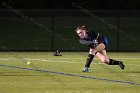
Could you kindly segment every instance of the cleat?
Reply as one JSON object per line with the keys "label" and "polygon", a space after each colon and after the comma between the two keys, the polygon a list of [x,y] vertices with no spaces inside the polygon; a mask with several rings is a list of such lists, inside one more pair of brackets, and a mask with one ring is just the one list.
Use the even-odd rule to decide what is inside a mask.
{"label": "cleat", "polygon": [[121,60],[119,63],[120,68],[123,70],[125,67],[125,66]]}
{"label": "cleat", "polygon": [[89,68],[88,67],[84,67],[82,70],[82,72],[88,72]]}

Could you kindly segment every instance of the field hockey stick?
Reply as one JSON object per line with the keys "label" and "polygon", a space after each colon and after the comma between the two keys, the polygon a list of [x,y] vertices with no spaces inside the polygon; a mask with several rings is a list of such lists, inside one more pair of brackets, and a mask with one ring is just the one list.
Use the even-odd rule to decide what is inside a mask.
{"label": "field hockey stick", "polygon": [[98,45],[98,42],[99,32],[96,38],[96,39],[93,40],[94,46]]}
{"label": "field hockey stick", "polygon": [[99,32],[98,34],[95,40],[97,40],[99,36]]}

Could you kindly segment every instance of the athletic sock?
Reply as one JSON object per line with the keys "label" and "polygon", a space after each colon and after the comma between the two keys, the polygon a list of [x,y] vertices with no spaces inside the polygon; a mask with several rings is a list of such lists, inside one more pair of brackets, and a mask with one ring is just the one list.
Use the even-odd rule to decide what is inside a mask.
{"label": "athletic sock", "polygon": [[86,62],[85,67],[88,67],[89,68],[92,61],[94,57],[94,55],[90,54],[89,54]]}
{"label": "athletic sock", "polygon": [[108,59],[110,60],[109,65],[119,65],[120,61],[117,61],[113,59]]}

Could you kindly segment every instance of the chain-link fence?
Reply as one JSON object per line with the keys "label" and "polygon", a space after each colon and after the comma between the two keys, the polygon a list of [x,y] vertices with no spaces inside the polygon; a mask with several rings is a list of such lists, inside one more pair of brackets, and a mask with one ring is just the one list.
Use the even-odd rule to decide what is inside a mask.
{"label": "chain-link fence", "polygon": [[6,10],[0,10],[0,43],[0,50],[22,50],[43,51],[45,50],[50,51],[54,50],[73,51],[83,51],[88,50],[88,47],[84,45],[79,44],[79,42],[78,37],[74,31],[75,27],[82,24],[86,25],[91,29],[95,31],[103,34],[107,37],[109,41],[109,45],[107,48],[108,51],[140,51],[139,46],[140,48],[140,42],[139,44],[140,39],[139,34],[140,36],[140,12],[138,11],[93,11],[92,9],[90,13],[89,13],[85,11],[73,10],[17,10],[10,8]]}

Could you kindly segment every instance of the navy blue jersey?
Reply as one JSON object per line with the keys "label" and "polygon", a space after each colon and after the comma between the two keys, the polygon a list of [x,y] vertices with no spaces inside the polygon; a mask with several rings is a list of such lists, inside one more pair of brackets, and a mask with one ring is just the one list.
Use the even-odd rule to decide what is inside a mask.
{"label": "navy blue jersey", "polygon": [[87,37],[85,38],[80,38],[80,40],[79,40],[81,44],[85,44],[89,46],[89,47],[93,47],[94,43],[93,44],[93,40],[97,39],[98,43],[98,44],[103,43],[107,46],[108,44],[107,38],[99,33],[91,32],[87,32]]}

